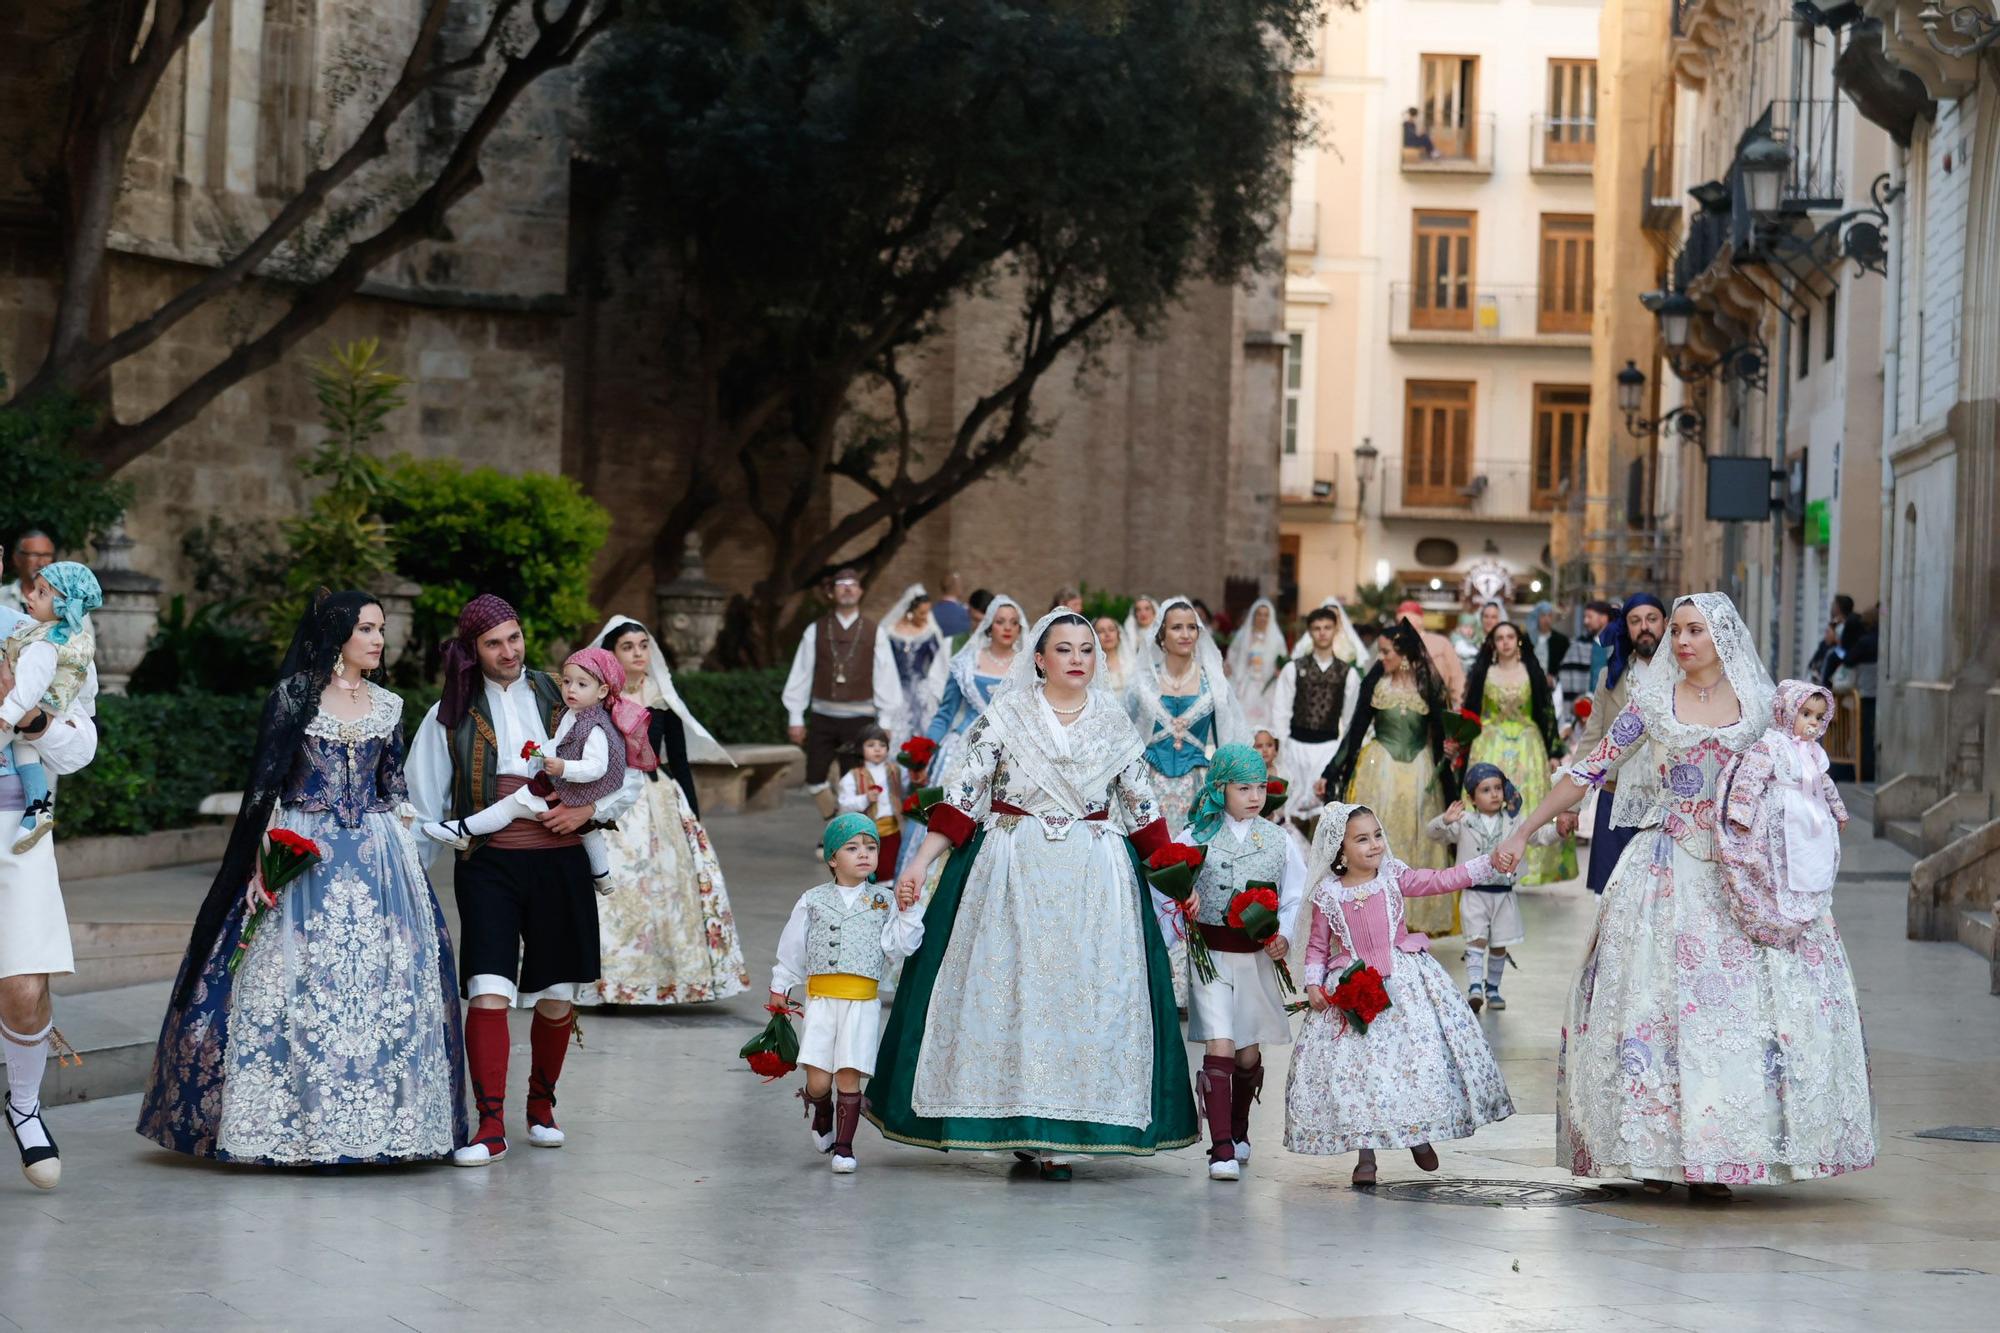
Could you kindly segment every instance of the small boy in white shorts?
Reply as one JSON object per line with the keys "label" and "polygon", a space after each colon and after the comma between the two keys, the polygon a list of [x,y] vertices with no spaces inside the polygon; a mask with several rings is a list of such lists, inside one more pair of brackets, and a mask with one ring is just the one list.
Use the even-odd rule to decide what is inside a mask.
{"label": "small boy in white shorts", "polygon": [[[1515,892],[1519,871],[1503,874],[1496,869],[1485,883],[1474,885],[1461,895],[1460,914],[1465,939],[1469,1005],[1476,1014],[1485,1005],[1499,1012],[1507,1006],[1500,989],[1509,949],[1525,941],[1524,923]],[[1519,792],[1496,765],[1478,762],[1467,769],[1463,786],[1473,808],[1457,800],[1426,826],[1426,835],[1434,841],[1456,845],[1459,865],[1492,853],[1521,823]],[[1540,828],[1529,840],[1535,846],[1554,846],[1562,835],[1554,822]]]}

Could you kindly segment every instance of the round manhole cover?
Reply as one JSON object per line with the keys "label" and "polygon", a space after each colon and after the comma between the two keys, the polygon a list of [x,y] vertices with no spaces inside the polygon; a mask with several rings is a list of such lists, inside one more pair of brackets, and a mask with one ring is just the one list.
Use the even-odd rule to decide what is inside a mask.
{"label": "round manhole cover", "polygon": [[1379,1184],[1373,1191],[1377,1196],[1402,1201],[1470,1206],[1532,1208],[1564,1207],[1606,1202],[1622,1197],[1626,1191],[1617,1187],[1590,1187],[1522,1181],[1420,1180]]}

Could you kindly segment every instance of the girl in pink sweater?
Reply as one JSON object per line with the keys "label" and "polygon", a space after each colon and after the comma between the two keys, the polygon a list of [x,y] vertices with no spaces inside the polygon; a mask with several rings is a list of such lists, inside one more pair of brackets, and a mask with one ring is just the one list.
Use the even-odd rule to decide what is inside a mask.
{"label": "girl in pink sweater", "polygon": [[[1392,856],[1376,815],[1364,806],[1329,802],[1321,818],[1308,866],[1310,926],[1302,980],[1311,1007],[1293,1056],[1287,1088],[1285,1147],[1310,1156],[1360,1151],[1351,1183],[1364,1188],[1376,1184],[1376,1148],[1410,1148],[1416,1165],[1428,1172],[1439,1168],[1433,1141],[1470,1137],[1477,1127],[1512,1115],[1512,1102],[1485,1039],[1447,972],[1429,955],[1426,938],[1405,925],[1404,898],[1457,892],[1490,879],[1490,859],[1483,856],[1449,870],[1413,869]],[[1362,1028],[1329,1001],[1345,971],[1359,963],[1378,972],[1391,1005]]]}

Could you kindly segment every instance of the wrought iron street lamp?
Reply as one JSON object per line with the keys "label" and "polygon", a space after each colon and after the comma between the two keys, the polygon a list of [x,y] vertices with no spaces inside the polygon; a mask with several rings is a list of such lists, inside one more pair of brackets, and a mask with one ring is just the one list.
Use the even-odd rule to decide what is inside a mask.
{"label": "wrought iron street lamp", "polygon": [[1697,311],[1695,303],[1683,293],[1676,291],[1667,294],[1658,307],[1656,315],[1662,341],[1671,353],[1678,354],[1686,350],[1689,342],[1692,321]]}
{"label": "wrought iron street lamp", "polygon": [[[1927,0],[1917,17],[1932,47],[1945,55],[1957,58],[1977,54],[2000,42],[2000,19],[1982,12],[1978,6],[1971,4],[1957,5],[1948,9],[1938,0]],[[1951,31],[1965,36],[1964,42],[1940,39],[1937,30],[1941,23],[1947,23]]]}
{"label": "wrought iron street lamp", "polygon": [[1354,461],[1357,483],[1357,494],[1356,517],[1358,522],[1365,508],[1366,493],[1376,474],[1379,461],[1379,453],[1369,437],[1364,437],[1363,442],[1354,450]]}
{"label": "wrought iron street lamp", "polygon": [[1742,176],[1747,204],[1752,215],[1760,220],[1777,213],[1781,202],[1784,181],[1792,162],[1792,152],[1789,146],[1760,128],[1750,136],[1739,152],[1736,165]]}
{"label": "wrought iron street lamp", "polygon": [[1705,416],[1698,410],[1682,406],[1671,409],[1658,419],[1639,418],[1647,377],[1631,359],[1616,376],[1618,405],[1625,418],[1628,433],[1637,440],[1653,435],[1670,433],[1684,440],[1700,442],[1705,432]]}

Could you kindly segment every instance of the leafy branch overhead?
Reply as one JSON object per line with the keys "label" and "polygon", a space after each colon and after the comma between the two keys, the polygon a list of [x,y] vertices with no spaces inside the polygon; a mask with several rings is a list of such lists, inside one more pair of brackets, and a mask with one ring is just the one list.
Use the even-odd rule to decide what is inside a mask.
{"label": "leafy branch overhead", "polygon": [[[839,562],[880,569],[918,523],[976,481],[1017,465],[1045,426],[1033,407],[1037,388],[1058,367],[1085,378],[1112,331],[1157,332],[1193,283],[1234,283],[1279,261],[1271,239],[1287,194],[1289,159],[1310,128],[1289,71],[1321,20],[1320,0],[1204,0],[1142,5],[1103,0],[1032,6],[988,0],[833,6],[806,0],[646,0],[600,52],[588,87],[598,155],[618,168],[634,216],[646,220],[631,257],[667,268],[677,309],[677,381],[693,426],[680,496],[663,516],[655,546],[605,576],[613,586],[645,562],[672,569],[684,533],[719,502],[736,502],[755,518],[772,557],[751,602],[769,611],[760,638]],[[1004,346],[967,362],[987,369],[947,418],[923,409],[923,360],[970,302],[992,303],[1013,316]],[[825,500],[836,479],[859,492],[855,507],[832,515]]]}

